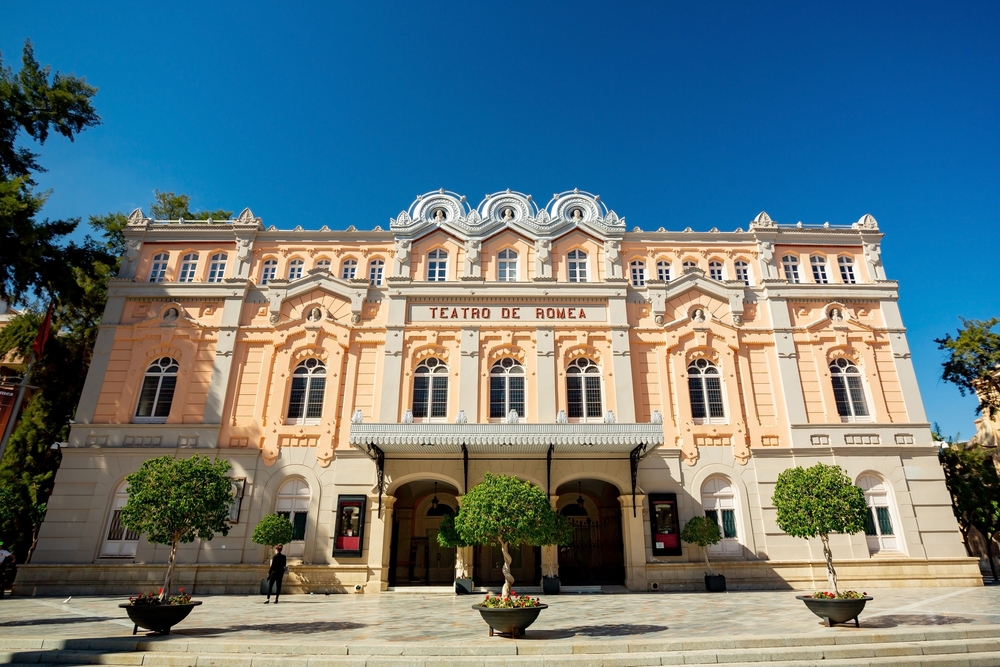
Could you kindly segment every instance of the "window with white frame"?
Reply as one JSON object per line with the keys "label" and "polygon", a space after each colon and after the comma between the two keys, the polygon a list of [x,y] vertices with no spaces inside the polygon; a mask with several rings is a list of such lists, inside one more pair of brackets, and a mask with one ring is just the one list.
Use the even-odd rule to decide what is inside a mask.
{"label": "window with white frame", "polygon": [[697,268],[697,262],[693,260],[684,260],[682,263],[682,269],[685,274],[691,269]]}
{"label": "window with white frame", "polygon": [[737,280],[748,286],[750,285],[749,268],[748,262],[741,260],[737,260],[734,264],[736,279]]}
{"label": "window with white frame", "polygon": [[723,266],[722,262],[718,261],[709,261],[709,276],[712,280],[721,281],[723,280]]}
{"label": "window with white frame", "polygon": [[217,253],[211,256],[210,261],[208,280],[209,283],[221,283],[224,277],[227,260],[227,253]]}
{"label": "window with white frame", "polygon": [[588,282],[588,258],[586,253],[577,249],[569,252],[567,256],[567,260],[568,278],[569,282]]}
{"label": "window with white frame", "polygon": [[154,283],[158,283],[164,280],[169,258],[169,253],[164,252],[155,254],[152,258],[151,267],[149,275],[149,282]]}
{"label": "window with white frame", "polygon": [[448,369],[444,362],[436,358],[429,358],[419,364],[414,371],[412,414],[415,419],[442,419],[447,417],[448,386]]}
{"label": "window with white frame", "polygon": [[842,282],[846,284],[855,284],[856,282],[853,260],[851,257],[845,256],[840,256],[838,259],[838,264],[841,276]]}
{"label": "window with white frame", "polygon": [[516,412],[518,418],[525,418],[525,372],[523,366],[513,358],[505,357],[494,364],[490,373],[490,419],[506,419],[511,411]]}
{"label": "window with white frame", "polygon": [[867,517],[865,533],[869,552],[874,554],[883,551],[900,551],[899,540],[895,534],[892,517],[893,513],[890,493],[886,483],[876,475],[866,474],[859,478],[857,484],[864,492],[867,506]]}
{"label": "window with white frame", "polygon": [[793,255],[786,255],[782,257],[782,263],[785,279],[790,283],[800,283],[799,264],[799,258]]}
{"label": "window with white frame", "polygon": [[599,366],[588,358],[578,358],[569,365],[566,372],[567,392],[567,414],[570,419],[585,421],[597,421],[603,419],[602,387],[602,380]]}
{"label": "window with white frame", "polygon": [[131,558],[135,556],[139,538],[139,534],[132,530],[126,528],[121,521],[121,513],[128,500],[127,483],[123,482],[118,488],[114,496],[108,522],[108,531],[101,552],[101,558]]}
{"label": "window with white frame", "polygon": [[737,516],[736,494],[730,481],[723,477],[712,477],[703,484],[701,492],[703,509],[706,517],[712,520],[718,525],[722,539],[718,544],[707,547],[709,554],[716,556],[731,557],[741,555],[742,551],[739,539]]}
{"label": "window with white frame", "polygon": [[381,286],[383,282],[384,269],[385,263],[383,259],[372,259],[369,264],[369,282],[371,286]]}
{"label": "window with white frame", "polygon": [[265,285],[276,278],[277,260],[273,259],[268,259],[262,263],[261,284]]}
{"label": "window with white frame", "polygon": [[661,260],[656,263],[657,273],[657,279],[668,283],[671,279],[671,265],[669,261]]}
{"label": "window with white frame", "polygon": [[518,253],[512,249],[504,249],[499,252],[497,256],[497,280],[501,282],[513,282],[518,280]]}
{"label": "window with white frame", "polygon": [[284,546],[283,551],[287,557],[302,557],[304,553],[305,536],[307,525],[308,512],[311,498],[311,491],[308,484],[305,480],[296,478],[287,481],[279,488],[276,499],[275,512],[289,520],[292,525],[292,541]]}
{"label": "window with white frame", "polygon": [[701,358],[692,362],[687,368],[689,392],[692,409],[692,416],[696,424],[719,423],[725,423],[725,412],[721,381],[721,374],[718,367],[707,359]]}
{"label": "window with white frame", "polygon": [[447,280],[447,269],[448,253],[441,249],[435,249],[428,254],[427,275],[427,280],[434,282],[442,282]]}
{"label": "window with white frame", "polygon": [[287,414],[287,423],[292,424],[314,425],[320,423],[322,412],[326,380],[326,366],[316,358],[310,358],[300,363],[295,369],[292,375],[292,381]]}
{"label": "window with white frame", "polygon": [[165,423],[170,413],[172,401],[175,391],[179,366],[177,361],[169,357],[162,357],[151,363],[145,372],[133,423]]}
{"label": "window with white frame", "polygon": [[287,274],[287,279],[290,281],[294,281],[299,279],[302,277],[304,269],[304,260],[300,259],[294,259],[289,262]]}
{"label": "window with white frame", "polygon": [[358,263],[356,259],[351,258],[343,260],[341,268],[341,280],[353,280],[356,276]]}
{"label": "window with white frame", "polygon": [[814,282],[818,284],[828,284],[829,282],[827,273],[826,258],[819,255],[812,255],[810,258],[810,263]]}
{"label": "window with white frame", "polygon": [[861,373],[857,366],[848,359],[842,357],[833,361],[830,365],[831,378],[838,412],[843,422],[865,422],[872,421],[866,404],[865,393]]}
{"label": "window with white frame", "polygon": [[198,259],[198,253],[190,253],[183,256],[178,278],[178,282],[193,282],[196,274]]}
{"label": "window with white frame", "polygon": [[641,260],[634,260],[630,263],[631,279],[632,285],[635,287],[640,287],[645,286],[645,262]]}
{"label": "window with white frame", "polygon": [[321,270],[329,272],[331,267],[331,260],[327,258],[322,258],[316,261],[315,268]]}

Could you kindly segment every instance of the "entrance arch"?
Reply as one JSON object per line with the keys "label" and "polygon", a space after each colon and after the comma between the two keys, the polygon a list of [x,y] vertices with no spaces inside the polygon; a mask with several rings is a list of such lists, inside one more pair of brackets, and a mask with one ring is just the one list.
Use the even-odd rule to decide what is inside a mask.
{"label": "entrance arch", "polygon": [[621,493],[617,486],[602,480],[592,479],[580,479],[564,483],[557,488],[556,510],[564,516],[574,525],[573,539],[570,545],[559,547],[559,576],[562,585],[622,585],[625,581],[624,549],[621,505],[618,499]]}
{"label": "entrance arch", "polygon": [[444,516],[457,513],[458,507],[458,489],[446,482],[424,479],[420,479],[399,485],[394,492],[396,500],[394,505],[388,582],[390,586],[425,585],[449,585],[454,581],[456,549],[438,546],[437,537],[439,524]]}

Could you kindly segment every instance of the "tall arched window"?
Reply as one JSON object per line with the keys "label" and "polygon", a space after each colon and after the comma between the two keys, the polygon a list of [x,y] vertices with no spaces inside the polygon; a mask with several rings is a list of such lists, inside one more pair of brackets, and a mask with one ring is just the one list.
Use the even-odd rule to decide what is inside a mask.
{"label": "tall arched window", "polygon": [[342,262],[341,279],[346,280],[353,280],[356,276],[358,262],[354,259],[347,259]]}
{"label": "tall arched window", "polygon": [[285,545],[284,552],[287,557],[302,557],[304,551],[305,537],[311,493],[308,483],[301,479],[293,479],[285,482],[278,491],[275,509],[276,513],[283,516],[291,522],[293,527],[292,540],[289,544]]}
{"label": "tall arched window", "polygon": [[414,385],[412,409],[412,414],[415,419],[440,418],[445,418],[447,414],[448,384],[448,368],[442,361],[436,358],[429,358],[418,365],[414,372]]}
{"label": "tall arched window", "polygon": [[633,260],[630,264],[631,280],[633,287],[640,287],[645,286],[645,263],[641,260]]}
{"label": "tall arched window", "polygon": [[523,366],[512,358],[506,357],[494,363],[490,373],[490,419],[506,419],[511,411],[515,411],[520,419],[525,416],[525,374]]}
{"label": "tall arched window", "polygon": [[323,400],[325,391],[326,375],[325,365],[317,359],[311,358],[300,363],[293,372],[287,418],[289,424],[318,424],[322,415]]}
{"label": "tall arched window", "polygon": [[177,361],[169,357],[162,357],[153,362],[146,370],[133,423],[165,423],[170,413],[172,400],[175,391],[179,366]]}
{"label": "tall arched window", "polygon": [[217,253],[211,256],[210,261],[208,280],[209,283],[221,283],[224,277],[227,260],[227,253]]}
{"label": "tall arched window", "polygon": [[716,522],[719,527],[722,539],[718,544],[708,547],[709,553],[716,556],[737,556],[741,554],[737,521],[737,510],[735,493],[731,484],[728,479],[721,477],[714,477],[707,480],[701,488],[702,504],[706,516]]}
{"label": "tall arched window", "polygon": [[128,499],[127,483],[123,482],[118,488],[114,497],[108,523],[108,531],[101,552],[101,558],[131,558],[135,556],[139,537],[138,533],[124,527],[121,521],[121,513]]}
{"label": "tall arched window", "polygon": [[736,279],[737,280],[748,286],[750,285],[749,268],[748,262],[741,260],[737,260],[734,264]]}
{"label": "tall arched window", "polygon": [[158,253],[153,256],[149,276],[149,282],[154,283],[158,283],[164,280],[169,257],[169,253],[164,252]]}
{"label": "tall arched window", "polygon": [[571,363],[566,371],[567,391],[567,413],[569,418],[582,420],[603,419],[603,411],[600,368],[591,360],[584,358],[578,358]]}
{"label": "tall arched window", "polygon": [[178,278],[178,282],[193,282],[195,277],[198,259],[198,253],[190,253],[183,256]]}
{"label": "tall arched window", "polygon": [[569,282],[588,282],[588,267],[587,254],[580,250],[571,250],[567,256],[568,278]]}
{"label": "tall arched window", "polygon": [[687,368],[688,376],[689,391],[694,421],[699,424],[712,423],[725,423],[725,411],[721,385],[721,375],[717,366],[706,359],[700,358],[691,363]]}
{"label": "tall arched window", "polygon": [[671,279],[671,263],[665,260],[661,260],[656,263],[657,273],[657,279],[668,283]]}
{"label": "tall arched window", "polygon": [[833,361],[830,365],[831,378],[838,412],[843,422],[869,421],[870,417],[866,402],[861,373],[857,366],[848,359],[842,357]]}
{"label": "tall arched window", "polygon": [[513,282],[518,280],[518,253],[512,249],[504,249],[499,252],[497,256],[497,279],[501,282]]}
{"label": "tall arched window", "polygon": [[843,284],[855,284],[856,280],[854,272],[854,267],[852,258],[848,256],[840,256],[838,259],[838,264]]}
{"label": "tall arched window", "polygon": [[814,281],[816,284],[828,284],[829,282],[825,257],[818,255],[812,255],[810,258],[810,264]]}
{"label": "tall arched window", "polygon": [[874,475],[869,475],[860,476],[857,484],[864,492],[868,509],[868,513],[866,529],[866,539],[870,553],[876,553],[882,551],[900,551],[900,546],[898,540],[894,533],[892,516],[893,514],[890,493],[885,482]]}
{"label": "tall arched window", "polygon": [[793,255],[786,255],[782,257],[782,264],[785,277],[789,283],[800,283],[799,265],[799,261],[797,257]]}
{"label": "tall arched window", "polygon": [[276,278],[277,260],[273,259],[268,259],[262,263],[261,284],[265,285]]}
{"label": "tall arched window", "polygon": [[709,275],[710,279],[718,281],[723,281],[723,263],[717,260],[709,261]]}
{"label": "tall arched window", "polygon": [[316,261],[315,268],[320,270],[329,272],[331,265],[331,260],[327,258],[322,258]]}
{"label": "tall arched window", "polygon": [[441,249],[434,249],[428,255],[427,280],[437,282],[446,281],[447,277],[447,267],[448,253]]}
{"label": "tall arched window", "polygon": [[384,269],[385,263],[383,259],[373,259],[369,264],[369,282],[371,286],[381,286],[383,282]]}
{"label": "tall arched window", "polygon": [[287,279],[290,281],[298,280],[302,277],[304,269],[304,260],[300,259],[294,259],[289,262],[288,268]]}

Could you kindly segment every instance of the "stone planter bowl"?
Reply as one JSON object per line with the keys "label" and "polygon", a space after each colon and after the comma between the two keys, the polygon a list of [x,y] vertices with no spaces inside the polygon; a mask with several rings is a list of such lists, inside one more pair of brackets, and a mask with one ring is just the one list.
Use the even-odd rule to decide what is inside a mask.
{"label": "stone planter bowl", "polygon": [[508,635],[512,638],[523,636],[524,630],[536,620],[542,610],[548,607],[543,604],[534,607],[516,608],[488,608],[478,604],[471,607],[478,610],[486,623],[490,626],[489,635],[499,634]]}
{"label": "stone planter bowl", "polygon": [[194,607],[202,604],[201,600],[184,604],[143,605],[137,606],[128,603],[121,603],[118,607],[126,609],[128,616],[134,624],[133,635],[135,635],[140,627],[164,635],[169,634],[171,627],[177,624],[186,618]]}
{"label": "stone planter bowl", "polygon": [[853,619],[856,627],[860,627],[858,618],[864,609],[867,601],[872,600],[871,596],[855,599],[831,599],[815,598],[810,595],[795,596],[804,602],[808,609],[823,620],[830,627],[836,624],[841,624]]}

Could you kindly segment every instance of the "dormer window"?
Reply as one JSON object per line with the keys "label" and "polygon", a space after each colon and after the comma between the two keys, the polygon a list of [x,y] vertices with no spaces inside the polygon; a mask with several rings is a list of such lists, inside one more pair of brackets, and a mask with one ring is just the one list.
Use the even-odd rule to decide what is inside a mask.
{"label": "dormer window", "polygon": [[497,279],[501,282],[513,282],[518,280],[518,253],[512,249],[504,249],[499,252],[497,256]]}
{"label": "dormer window", "polygon": [[588,269],[587,254],[580,250],[571,250],[567,256],[567,260],[568,278],[569,282],[588,282]]}
{"label": "dormer window", "polygon": [[447,269],[448,253],[441,249],[435,249],[428,254],[427,275],[427,280],[433,282],[442,282],[447,280]]}

